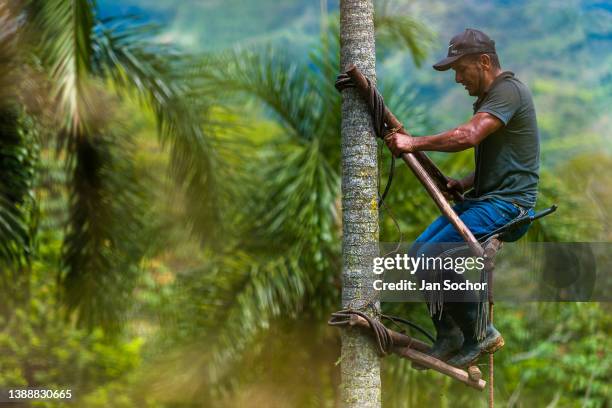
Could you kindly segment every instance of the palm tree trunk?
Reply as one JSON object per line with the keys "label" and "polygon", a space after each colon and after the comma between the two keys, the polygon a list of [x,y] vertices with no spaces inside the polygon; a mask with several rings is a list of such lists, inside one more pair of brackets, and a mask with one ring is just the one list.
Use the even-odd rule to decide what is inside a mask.
{"label": "palm tree trunk", "polygon": [[[372,287],[372,258],[378,255],[378,240],[379,236],[377,198],[377,181],[378,173],[376,143],[369,113],[365,104],[353,88],[343,91],[342,116],[342,197],[343,219],[343,285],[342,300],[343,308],[361,309],[373,314],[378,310],[379,304]],[[343,407],[381,407],[380,362],[371,341],[357,331],[345,330],[342,336],[341,374],[342,378],[341,395]],[[345,71],[350,64],[354,64],[368,77],[375,81],[375,48],[372,0],[342,0],[340,4],[341,68]]]}

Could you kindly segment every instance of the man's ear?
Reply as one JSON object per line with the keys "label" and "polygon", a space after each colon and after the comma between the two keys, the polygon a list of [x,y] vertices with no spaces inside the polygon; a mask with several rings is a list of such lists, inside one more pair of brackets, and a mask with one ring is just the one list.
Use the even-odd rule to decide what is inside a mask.
{"label": "man's ear", "polygon": [[481,54],[480,57],[480,62],[484,70],[489,71],[491,70],[492,65],[490,56],[486,54]]}

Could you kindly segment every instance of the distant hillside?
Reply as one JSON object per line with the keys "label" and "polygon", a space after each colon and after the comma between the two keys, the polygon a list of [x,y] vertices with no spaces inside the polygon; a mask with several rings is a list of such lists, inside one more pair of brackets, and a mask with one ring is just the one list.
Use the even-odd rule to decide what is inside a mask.
{"label": "distant hillside", "polygon": [[[210,0],[206,1],[196,0],[182,0],[178,2],[170,0],[158,0],[154,2],[143,0],[128,0],[122,1],[104,0],[99,2],[100,10],[106,15],[132,13],[142,15],[148,18],[154,17],[167,26],[165,39],[174,41],[183,46],[199,50],[216,50],[230,47],[239,43],[266,43],[279,40],[290,40],[303,46],[317,35],[320,29],[320,2],[309,0]],[[337,5],[329,8],[337,10]]]}
{"label": "distant hillside", "polygon": [[[574,143],[579,151],[589,146],[610,152],[611,139],[609,107],[612,103],[612,3],[589,0],[548,1],[502,0],[486,1],[470,0],[450,3],[442,0],[420,1],[404,1],[387,2],[392,12],[407,13],[426,23],[438,36],[423,67],[416,69],[406,53],[394,55],[379,66],[381,82],[386,77],[404,77],[418,89],[420,102],[429,106],[433,130],[441,130],[469,117],[472,100],[462,89],[454,84],[452,73],[436,73],[430,67],[432,63],[445,54],[449,37],[467,27],[478,28],[488,33],[496,42],[503,67],[513,71],[530,86],[535,96],[540,128],[545,141],[550,141],[550,151],[565,150]],[[298,60],[301,54],[306,57],[309,46],[315,43],[320,30],[321,4],[326,4],[330,14],[338,11],[338,1],[288,0],[222,0],[201,1],[195,0],[169,1],[124,0],[120,2],[104,0],[98,3],[104,15],[132,13],[163,23],[167,28],[162,39],[175,42],[191,50],[219,50],[236,44],[249,45],[274,43],[293,52]],[[544,158],[552,163],[565,156],[554,153]]]}

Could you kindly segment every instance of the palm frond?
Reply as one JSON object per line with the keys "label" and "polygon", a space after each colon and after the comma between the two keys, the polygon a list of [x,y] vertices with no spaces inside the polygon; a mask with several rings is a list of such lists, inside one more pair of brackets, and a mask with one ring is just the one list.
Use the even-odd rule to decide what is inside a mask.
{"label": "palm frond", "polygon": [[[30,242],[28,231],[28,226],[25,221],[23,213],[9,200],[0,196],[0,259],[4,265],[9,265],[13,266],[22,264],[25,256],[27,254]],[[3,289],[10,287],[9,283],[13,277],[7,277],[5,273],[2,273],[2,278],[6,280]]]}
{"label": "palm frond", "polygon": [[105,20],[106,24],[100,23],[95,27],[92,37],[92,71],[99,77],[110,79],[117,86],[119,91],[128,92],[136,91],[142,102],[151,108],[155,114],[158,122],[161,137],[164,142],[177,131],[177,125],[175,115],[186,105],[185,101],[180,99],[185,84],[180,82],[180,67],[181,61],[184,57],[172,48],[152,41],[153,36],[157,33],[157,26],[145,24],[138,24],[134,21],[118,20]]}
{"label": "palm frond", "polygon": [[278,242],[278,246],[288,245],[290,246],[303,245],[315,252],[311,259],[323,260],[320,252],[332,246],[336,238],[339,216],[336,202],[340,181],[338,171],[330,166],[319,148],[318,143],[315,141],[306,147],[293,146],[291,151],[284,152],[269,160],[272,164],[263,168],[263,184],[260,189],[261,193],[267,197],[275,197],[272,201],[263,199],[251,212],[254,216],[255,226],[248,236],[252,237],[253,244],[258,245],[262,243]]}
{"label": "palm frond", "polygon": [[326,35],[326,41],[313,48],[309,55],[309,85],[316,90],[324,107],[322,114],[318,117],[320,141],[321,147],[329,161],[336,167],[340,167],[341,153],[340,145],[341,107],[341,94],[335,89],[334,85],[340,64],[339,26],[334,19],[328,26],[328,31]]}
{"label": "palm frond", "polygon": [[116,19],[109,19],[97,25],[93,39],[93,58],[92,69],[99,76],[112,80],[119,91],[137,94],[143,103],[153,111],[158,127],[161,143],[171,145],[171,163],[173,174],[177,180],[185,189],[194,233],[209,243],[213,243],[222,225],[219,204],[220,186],[216,172],[217,164],[211,134],[204,131],[203,127],[209,106],[201,95],[193,100],[189,96],[190,85],[186,81],[186,57],[169,46],[152,41],[156,26],[137,24]]}
{"label": "palm frond", "polygon": [[[338,148],[340,142],[335,129],[330,128],[329,107],[324,105],[321,94],[312,79],[313,71],[299,67],[283,55],[266,50],[261,55],[238,51],[210,58],[196,68],[197,89],[206,94],[218,88],[223,90],[222,96],[225,103],[237,102],[244,106],[244,97],[250,97],[255,101],[262,102],[284,131],[279,142],[274,143],[275,147],[263,149],[268,152],[263,157],[250,158],[252,165],[247,167],[247,172],[257,176],[261,183],[250,195],[248,227],[242,234],[244,244],[257,246],[262,242],[294,243],[309,253],[318,264],[317,270],[321,271],[327,257],[322,254],[331,248],[339,217],[335,202],[339,188],[339,178],[336,166],[339,162]],[[340,101],[337,92],[333,90],[336,108],[339,113]],[[272,203],[269,197],[276,197]],[[251,197],[260,197],[257,201]]]}
{"label": "palm frond", "polygon": [[427,56],[427,50],[431,44],[434,37],[432,32],[420,22],[410,16],[403,14],[393,14],[386,12],[376,12],[374,20],[378,47],[378,51],[385,53],[391,50],[395,50],[408,49],[416,66],[419,67]]}
{"label": "palm frond", "polygon": [[77,311],[78,323],[82,326],[90,328],[99,325],[111,330],[117,329],[122,323],[138,272],[138,262],[142,256],[147,244],[143,215],[147,207],[146,191],[135,173],[129,154],[132,150],[125,141],[119,143],[117,138],[108,131],[89,135],[78,141],[73,158],[71,188],[69,204],[70,210],[69,224],[63,244],[65,270],[60,277],[63,289],[63,299],[71,311]]}
{"label": "palm frond", "polygon": [[[231,257],[224,256],[212,262],[217,267],[218,273],[209,273],[203,286],[204,292],[199,292],[200,304],[187,306],[188,309],[197,306],[197,313],[212,313],[216,318],[207,320],[213,330],[208,340],[214,341],[214,346],[209,349],[203,362],[211,386],[218,386],[226,380],[226,376],[234,363],[239,360],[263,329],[268,329],[275,319],[284,316],[297,316],[306,305],[306,296],[312,289],[312,283],[299,261],[299,253],[291,252],[281,256],[256,258],[242,251],[238,251]],[[219,319],[226,323],[220,328],[217,326]],[[214,304],[207,305],[214,299]]]}
{"label": "palm frond", "polygon": [[88,117],[95,106],[88,90],[88,81],[91,71],[91,61],[93,53],[91,42],[92,31],[94,26],[94,12],[95,2],[91,0],[77,0],[71,1],[57,0],[39,1],[33,0],[29,2],[35,29],[38,30],[39,46],[44,65],[48,67],[51,87],[51,97],[56,101],[62,127],[65,129],[64,135],[69,138],[68,144],[74,142],[82,133],[86,132],[89,125]]}
{"label": "palm frond", "polygon": [[2,177],[0,181],[0,260],[9,265],[16,266],[22,265],[30,256],[32,239],[30,224],[33,205],[32,187],[34,182],[38,152],[36,139],[34,133],[34,128],[26,124],[26,119],[14,108],[5,108],[0,111],[0,173]]}
{"label": "palm frond", "polygon": [[317,136],[320,128],[319,118],[324,108],[316,90],[308,81],[308,71],[297,64],[291,62],[286,55],[268,49],[258,53],[240,50],[206,58],[195,66],[194,77],[197,91],[208,95],[216,92],[220,98],[225,97],[232,98],[250,96],[263,103],[284,128],[289,136],[299,143],[307,143]]}
{"label": "palm frond", "polygon": [[[327,120],[330,111],[339,113],[341,99],[333,89],[334,106],[325,106],[317,84],[313,79],[315,70],[300,68],[288,60],[286,56],[265,50],[261,55],[240,51],[213,57],[196,68],[195,74],[199,79],[198,85],[204,89],[224,89],[223,97],[230,102],[238,100],[243,105],[245,96],[263,102],[279,123],[288,137],[265,148],[263,156],[251,159],[252,165],[247,168],[247,173],[256,175],[260,183],[250,194],[260,199],[249,200],[250,227],[243,232],[243,244],[255,249],[263,242],[276,242],[280,245],[298,246],[309,253],[318,264],[318,270],[322,270],[325,257],[323,253],[331,248],[337,231],[339,218],[336,200],[339,190],[338,153],[340,141],[336,130],[330,126],[331,119]],[[275,197],[271,203],[269,197]]]}

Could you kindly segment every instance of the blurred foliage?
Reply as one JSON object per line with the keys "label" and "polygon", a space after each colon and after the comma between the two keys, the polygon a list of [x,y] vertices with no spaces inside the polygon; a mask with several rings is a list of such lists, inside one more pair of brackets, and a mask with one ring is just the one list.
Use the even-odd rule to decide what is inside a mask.
{"label": "blurred foliage", "polygon": [[[206,98],[200,97],[197,104],[188,99],[185,79],[190,57],[154,40],[156,28],[132,18],[100,18],[94,1],[84,0],[71,2],[30,0],[25,2],[7,0],[0,3],[0,19],[3,23],[0,39],[0,66],[6,74],[0,83],[4,96],[0,110],[0,160],[3,180],[0,186],[0,256],[16,270],[29,258],[39,216],[34,190],[42,196],[57,196],[58,200],[49,200],[63,215],[50,222],[64,231],[62,266],[57,276],[62,288],[60,295],[68,307],[67,315],[76,315],[79,326],[105,326],[107,330],[119,330],[138,272],[138,263],[154,240],[148,240],[143,217],[148,210],[147,180],[132,164],[135,152],[127,126],[131,119],[117,110],[127,99],[138,100],[143,111],[150,112],[157,128],[154,132],[162,147],[169,149],[168,171],[189,203],[200,203],[187,209],[192,231],[205,243],[212,244],[219,224],[218,189],[212,163],[214,159],[205,128]],[[54,151],[56,156],[50,161],[40,161],[40,151]],[[57,177],[41,177],[47,164]],[[5,283],[1,286],[9,293],[14,289]],[[5,274],[3,278],[15,278],[15,274]]]}
{"label": "blurred foliage", "polygon": [[[85,398],[88,404],[80,406],[105,406],[94,401],[101,399],[97,395],[103,393],[104,388],[97,388],[116,381],[121,384],[127,374],[139,367],[141,363],[141,347],[144,339],[136,337],[118,339],[106,336],[101,327],[89,332],[75,328],[72,322],[66,321],[61,313],[62,307],[58,303],[54,276],[49,270],[53,265],[45,257],[57,255],[58,242],[49,242],[40,249],[43,260],[35,260],[28,271],[30,299],[11,310],[10,316],[0,318],[0,381],[4,387],[35,387],[60,390],[70,388],[75,398]],[[131,390],[125,386],[114,391],[112,398],[118,401],[129,398]],[[32,404],[40,407],[73,406],[71,402],[60,404],[53,402]],[[124,406],[145,406],[132,403]],[[45,242],[49,237],[41,237]]]}
{"label": "blurred foliage", "polygon": [[[74,389],[79,407],[185,407],[206,406],[335,407],[340,374],[337,363],[340,341],[339,332],[324,325],[328,315],[339,304],[341,257],[340,159],[340,96],[332,86],[340,59],[337,16],[321,22],[320,40],[303,39],[310,52],[296,60],[294,50],[247,46],[216,54],[189,55],[161,41],[167,33],[136,18],[101,18],[95,1],[27,1],[23,9],[10,2],[0,2],[0,91],[0,297],[0,383],[7,385]],[[610,188],[609,113],[601,108],[609,98],[609,70],[597,65],[588,75],[569,62],[564,70],[544,61],[528,80],[535,97],[543,139],[543,164],[538,207],[560,204],[559,212],[533,225],[524,241],[610,241]],[[606,407],[610,400],[610,305],[593,303],[498,305],[497,321],[507,346],[496,358],[496,392],[499,405]],[[416,134],[433,133],[470,111],[467,102],[448,90],[448,78],[430,76],[405,65],[426,64],[434,36],[423,22],[430,18],[449,29],[464,23],[457,11],[435,2],[426,10],[386,2],[376,13],[380,88],[390,109]],[[571,60],[573,50],[585,58],[609,40],[602,6],[581,3],[585,13],[574,16],[564,4],[550,10],[539,1],[527,6],[507,4],[499,25],[515,31],[530,50],[510,49],[508,55],[527,73],[534,53]],[[408,363],[389,356],[383,363],[383,403],[391,407],[439,406],[444,407],[485,406],[485,398],[435,373],[413,371]],[[398,163],[387,209],[381,211],[381,241],[412,240],[439,212],[406,167]],[[461,177],[473,167],[471,151],[453,155],[431,154],[446,174]],[[384,304],[385,312],[402,315],[430,329],[431,324],[422,304]],[[476,22],[490,19],[490,6],[467,2]],[[571,30],[567,45],[557,36],[534,36],[533,30]],[[385,180],[390,158],[381,146],[381,184]],[[283,9],[287,17],[303,9],[297,6]],[[514,24],[516,15],[529,23],[527,27]],[[408,17],[411,8],[425,20]],[[31,406],[62,406],[47,401]],[[277,24],[270,14],[265,24]]]}

